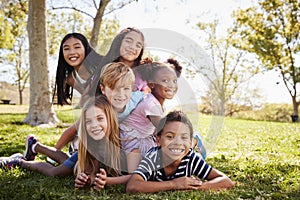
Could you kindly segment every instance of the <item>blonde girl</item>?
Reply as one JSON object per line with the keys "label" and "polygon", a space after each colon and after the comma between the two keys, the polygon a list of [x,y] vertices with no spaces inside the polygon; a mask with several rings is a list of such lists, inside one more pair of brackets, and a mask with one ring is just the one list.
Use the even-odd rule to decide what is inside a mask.
{"label": "blonde girl", "polygon": [[94,186],[94,189],[104,188],[102,182],[95,181],[98,172],[101,174],[107,174],[111,176],[117,176],[121,174],[121,160],[118,124],[118,122],[116,114],[108,100],[103,94],[94,98],[89,99],[84,106],[82,112],[79,129],[79,138],[78,161],[74,169],[77,176],[75,182],[75,187],[83,187],[90,184]]}

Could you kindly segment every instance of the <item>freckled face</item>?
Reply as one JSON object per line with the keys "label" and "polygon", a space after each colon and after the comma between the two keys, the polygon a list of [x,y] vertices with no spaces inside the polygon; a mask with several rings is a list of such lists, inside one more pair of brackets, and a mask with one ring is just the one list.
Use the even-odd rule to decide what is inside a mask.
{"label": "freckled face", "polygon": [[134,31],[130,31],[132,32],[127,33],[123,40],[122,41],[120,49],[120,57],[121,55],[120,61],[123,62],[127,64],[132,62],[137,59],[140,54],[142,49],[143,49],[144,44],[143,39],[141,34]]}
{"label": "freckled face", "polygon": [[71,66],[78,70],[85,58],[85,49],[81,41],[80,40],[73,37],[72,37],[68,39],[63,43],[63,53],[65,61]]}
{"label": "freckled face", "polygon": [[88,134],[95,140],[100,140],[104,138],[106,134],[107,130],[107,119],[105,114],[103,110],[95,106],[91,106],[91,107],[87,109],[85,114],[86,116],[85,123]]}
{"label": "freckled face", "polygon": [[190,135],[190,131],[187,125],[181,122],[169,122],[165,125],[161,134],[157,139],[158,146],[161,146],[162,151],[164,156],[169,160],[175,161],[180,160],[188,153],[192,143]]}

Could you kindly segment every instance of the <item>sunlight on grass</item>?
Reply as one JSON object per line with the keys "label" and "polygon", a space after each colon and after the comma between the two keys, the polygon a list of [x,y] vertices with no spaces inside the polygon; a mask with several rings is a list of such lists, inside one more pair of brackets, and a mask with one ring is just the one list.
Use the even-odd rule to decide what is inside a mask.
{"label": "sunlight on grass", "polygon": [[[33,199],[219,199],[300,199],[300,123],[286,123],[264,122],[241,120],[237,119],[225,118],[222,127],[220,134],[213,140],[210,131],[213,119],[211,116],[199,115],[189,115],[193,123],[194,128],[202,134],[206,145],[212,145],[209,149],[207,161],[214,167],[222,171],[226,174],[234,181],[236,185],[234,189],[228,191],[214,192],[207,192],[191,191],[187,192],[177,191],[164,192],[153,194],[147,194],[131,195],[125,194],[125,186],[107,186],[105,190],[97,192],[90,188],[78,190],[74,189],[74,178],[71,176],[66,178],[48,177],[19,168],[7,171],[0,168],[0,199],[22,199],[29,196]],[[23,152],[25,148],[24,142],[27,134],[34,134],[43,143],[47,145],[54,146],[60,135],[66,129],[61,127],[55,128],[45,128],[31,127],[22,123],[26,115],[25,113],[21,114],[11,113],[13,114],[1,114],[0,123],[0,156],[8,156],[17,152]],[[56,112],[59,118],[64,120],[63,123],[73,123],[76,118],[80,113],[80,109],[66,108],[63,109],[57,108]],[[38,154],[37,159],[42,161],[46,160],[44,156]],[[18,188],[18,193],[12,193],[16,188]],[[64,151],[68,151],[65,147]]]}

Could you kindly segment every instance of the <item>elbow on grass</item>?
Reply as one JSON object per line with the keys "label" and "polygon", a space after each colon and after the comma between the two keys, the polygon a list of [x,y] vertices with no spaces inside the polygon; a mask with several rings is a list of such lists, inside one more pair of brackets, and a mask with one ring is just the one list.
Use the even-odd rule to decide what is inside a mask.
{"label": "elbow on grass", "polygon": [[126,187],[126,193],[134,194],[140,192],[135,188],[137,187],[133,184],[127,184]]}

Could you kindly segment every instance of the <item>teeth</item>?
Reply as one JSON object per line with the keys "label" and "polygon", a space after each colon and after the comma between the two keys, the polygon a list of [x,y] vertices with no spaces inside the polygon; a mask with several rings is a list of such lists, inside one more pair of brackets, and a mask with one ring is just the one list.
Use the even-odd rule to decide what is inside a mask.
{"label": "teeth", "polygon": [[176,153],[180,153],[184,151],[185,150],[179,149],[170,149],[170,151]]}
{"label": "teeth", "polygon": [[115,101],[122,102],[125,100],[119,99],[115,99]]}
{"label": "teeth", "polygon": [[71,57],[70,60],[73,61],[78,59],[75,57]]}
{"label": "teeth", "polygon": [[101,134],[103,130],[96,130],[91,132],[94,134]]}

